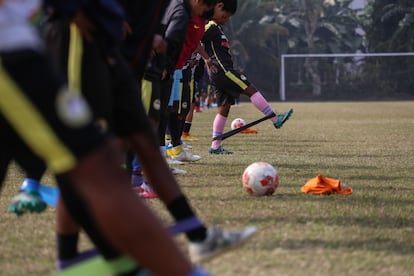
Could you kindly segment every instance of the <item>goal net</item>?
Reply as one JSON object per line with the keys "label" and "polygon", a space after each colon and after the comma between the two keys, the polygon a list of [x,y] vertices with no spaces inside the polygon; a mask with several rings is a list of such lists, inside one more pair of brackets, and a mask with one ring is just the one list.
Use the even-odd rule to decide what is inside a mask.
{"label": "goal net", "polygon": [[366,53],[344,54],[286,54],[281,56],[280,79],[280,98],[282,101],[291,100],[316,100],[321,99],[330,100],[382,99],[414,96],[414,53]]}

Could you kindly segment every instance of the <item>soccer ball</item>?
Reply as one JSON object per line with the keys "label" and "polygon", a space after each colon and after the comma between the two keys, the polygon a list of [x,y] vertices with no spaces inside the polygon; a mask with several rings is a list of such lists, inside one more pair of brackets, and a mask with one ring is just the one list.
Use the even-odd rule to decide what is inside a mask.
{"label": "soccer ball", "polygon": [[248,166],[245,170],[242,177],[242,183],[245,190],[250,194],[255,196],[272,195],[275,191],[279,184],[279,179],[278,174],[275,168],[271,164],[264,162],[255,162]]}
{"label": "soccer ball", "polygon": [[231,124],[231,129],[233,130],[241,127],[245,125],[246,125],[245,119],[244,121],[242,118],[237,118],[233,120]]}

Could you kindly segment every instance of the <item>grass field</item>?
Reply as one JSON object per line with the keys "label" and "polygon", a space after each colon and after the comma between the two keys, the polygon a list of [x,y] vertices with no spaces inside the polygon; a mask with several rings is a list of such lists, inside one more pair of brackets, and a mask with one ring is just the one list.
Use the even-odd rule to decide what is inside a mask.
{"label": "grass field", "polygon": [[[202,159],[198,162],[180,167],[188,171],[187,175],[179,177],[180,183],[200,217],[210,225],[233,229],[253,224],[259,228],[258,233],[242,247],[207,263],[203,266],[216,275],[409,275],[414,275],[414,102],[384,102],[328,103],[272,103],[277,110],[284,111],[289,107],[296,108],[293,117],[282,129],[276,130],[268,121],[257,125],[258,134],[239,134],[224,141],[224,147],[235,152],[232,156],[211,156],[207,154],[211,138],[211,127],[215,112],[214,108],[195,115],[192,134],[201,139],[193,144],[193,152],[202,155]],[[0,209],[0,275],[45,275],[54,271],[55,251],[54,222],[54,211],[51,207],[41,215],[26,215],[20,218],[6,212],[9,201],[17,190],[23,178],[22,174],[15,166],[11,166],[1,194]],[[279,170],[280,186],[272,197],[251,197],[242,190],[241,177],[243,170],[254,161],[267,161]],[[344,188],[353,187],[353,195],[318,196],[301,193],[300,189],[306,181],[320,173],[329,177],[341,179]],[[234,118],[240,117],[250,122],[263,116],[245,101],[242,106],[232,108],[226,130]],[[171,221],[160,202],[154,200],[148,203],[167,223]],[[176,239],[185,251],[186,240],[181,236]],[[47,184],[54,185],[52,178],[48,174],[42,181]],[[80,247],[87,248],[91,246],[84,236]]]}

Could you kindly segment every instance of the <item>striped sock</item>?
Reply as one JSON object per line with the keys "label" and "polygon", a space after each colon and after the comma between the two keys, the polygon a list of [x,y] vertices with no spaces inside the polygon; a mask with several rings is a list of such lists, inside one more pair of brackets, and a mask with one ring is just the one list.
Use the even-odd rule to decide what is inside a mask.
{"label": "striped sock", "polygon": [[[255,92],[250,98],[251,101],[255,107],[265,115],[269,115],[276,112],[272,109],[267,101],[259,91]],[[273,122],[277,121],[277,116],[276,116],[269,119]]]}

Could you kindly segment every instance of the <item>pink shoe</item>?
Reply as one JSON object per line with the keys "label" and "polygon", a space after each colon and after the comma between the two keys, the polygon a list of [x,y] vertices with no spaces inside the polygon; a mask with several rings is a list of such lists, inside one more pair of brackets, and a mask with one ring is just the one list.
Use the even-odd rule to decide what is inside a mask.
{"label": "pink shoe", "polygon": [[148,199],[158,198],[158,196],[152,189],[149,185],[144,182],[144,183],[136,188],[135,189],[135,190],[139,197],[145,198]]}

